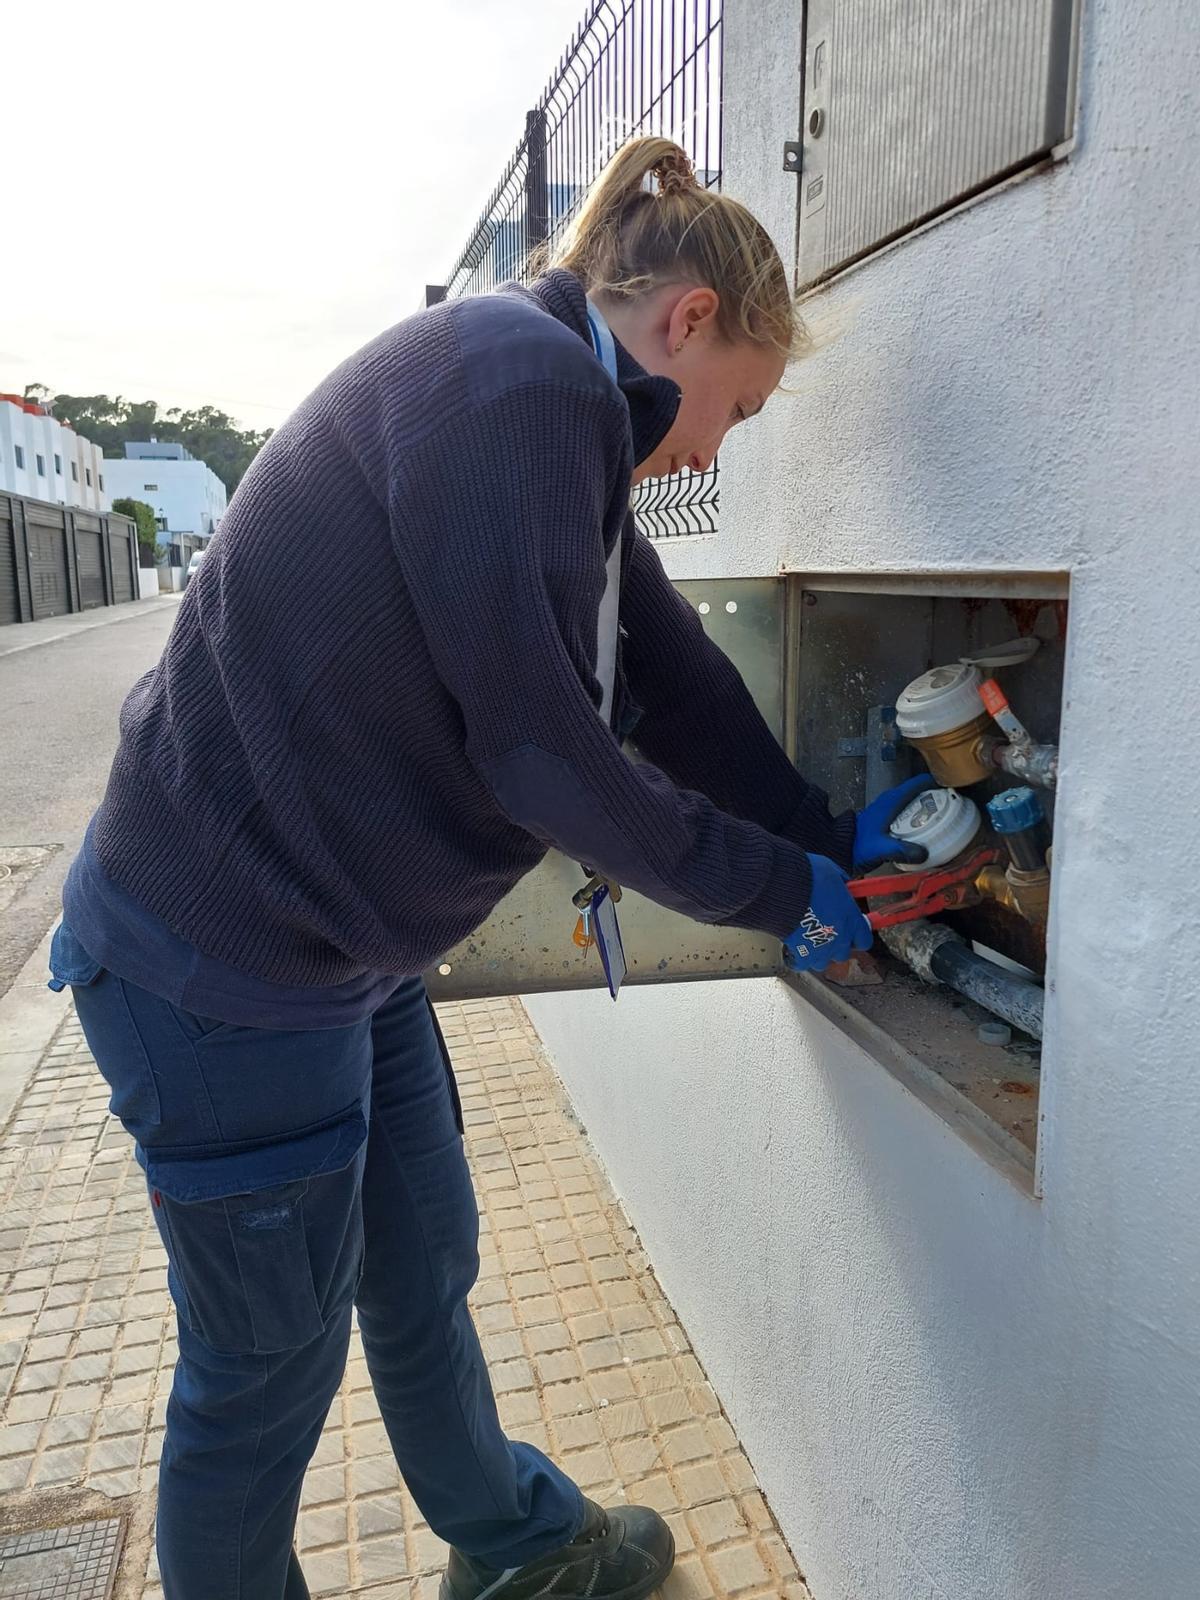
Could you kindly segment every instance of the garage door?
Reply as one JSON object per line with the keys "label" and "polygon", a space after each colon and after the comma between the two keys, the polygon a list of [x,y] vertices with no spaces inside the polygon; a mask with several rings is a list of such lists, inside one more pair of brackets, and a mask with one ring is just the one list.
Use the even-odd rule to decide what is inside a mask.
{"label": "garage door", "polygon": [[14,529],[8,501],[0,501],[0,625],[19,622],[20,616]]}
{"label": "garage door", "polygon": [[77,513],[75,521],[75,535],[81,608],[85,610],[103,606],[106,602],[103,562],[102,534],[98,519],[94,526],[88,526]]}
{"label": "garage door", "polygon": [[111,563],[115,604],[135,599],[133,571],[131,564],[130,539],[124,526],[109,522]]}
{"label": "garage door", "polygon": [[65,528],[41,525],[30,518],[27,523],[27,537],[30,564],[33,618],[37,619],[69,613],[71,606]]}

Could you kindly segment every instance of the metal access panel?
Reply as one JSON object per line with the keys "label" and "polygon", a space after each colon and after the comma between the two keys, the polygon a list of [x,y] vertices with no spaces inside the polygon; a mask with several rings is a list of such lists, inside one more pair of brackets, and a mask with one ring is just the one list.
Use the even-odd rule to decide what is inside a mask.
{"label": "metal access panel", "polygon": [[121,1517],[68,1525],[41,1527],[28,1531],[0,1535],[0,1600],[110,1600],[117,1575],[124,1525]]}
{"label": "metal access panel", "polygon": [[[604,987],[604,976],[597,951],[581,952],[571,941],[576,916],[570,899],[585,880],[579,865],[552,851],[501,903],[486,922],[425,976],[432,999],[442,1001]],[[627,985],[702,979],[769,976],[780,971],[780,944],[766,934],[703,925],[663,908],[628,890],[620,903],[621,934],[628,968]],[[782,578],[684,581],[676,586],[697,610],[709,635],[732,658],[772,730],[782,743],[784,726],[784,662],[785,582]]]}
{"label": "metal access panel", "polygon": [[[26,508],[26,533],[29,555],[29,568],[33,616],[35,620],[69,613],[72,608],[65,524],[61,517],[50,521],[35,520],[41,507]],[[47,507],[51,519],[55,518],[57,508]]]}
{"label": "metal access panel", "polygon": [[930,217],[1041,158],[1069,139],[1074,123],[1075,54],[1080,0],[807,0],[802,117],[803,151],[799,180],[798,283],[805,288]]}
{"label": "metal access panel", "polygon": [[0,626],[21,621],[21,587],[18,551],[19,530],[12,510],[13,502],[6,497],[0,497]]}
{"label": "metal access panel", "polygon": [[115,603],[124,603],[136,598],[135,556],[134,543],[130,531],[133,525],[110,518],[108,522],[110,555],[113,584],[113,598]]}
{"label": "metal access panel", "polygon": [[103,528],[99,518],[77,511],[74,516],[74,533],[80,596],[80,605],[83,610],[101,607],[106,604],[103,550]]}

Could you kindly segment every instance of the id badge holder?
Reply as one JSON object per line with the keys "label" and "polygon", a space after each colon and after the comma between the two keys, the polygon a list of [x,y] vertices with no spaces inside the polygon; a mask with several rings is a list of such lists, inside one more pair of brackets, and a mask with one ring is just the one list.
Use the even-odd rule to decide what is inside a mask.
{"label": "id badge holder", "polygon": [[606,884],[598,890],[592,899],[590,920],[591,928],[600,955],[611,996],[616,1000],[627,970],[615,904]]}
{"label": "id badge holder", "polygon": [[599,950],[606,979],[612,998],[616,999],[627,970],[616,910],[616,901],[620,895],[619,887],[613,894],[613,886],[593,874],[587,883],[573,898],[573,903],[579,914],[573,941],[586,953],[594,943]]}

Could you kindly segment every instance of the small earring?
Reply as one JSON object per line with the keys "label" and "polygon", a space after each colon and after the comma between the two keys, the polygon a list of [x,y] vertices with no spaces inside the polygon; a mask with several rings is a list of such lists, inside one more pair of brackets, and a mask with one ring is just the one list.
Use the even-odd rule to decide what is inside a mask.
{"label": "small earring", "polygon": [[685,342],[681,341],[674,346],[675,353],[679,353],[683,350]]}

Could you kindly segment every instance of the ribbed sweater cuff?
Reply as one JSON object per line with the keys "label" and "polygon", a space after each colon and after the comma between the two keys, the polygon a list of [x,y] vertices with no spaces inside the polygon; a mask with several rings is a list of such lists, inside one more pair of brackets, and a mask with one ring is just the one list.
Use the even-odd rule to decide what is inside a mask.
{"label": "ribbed sweater cuff", "polygon": [[782,942],[798,927],[810,904],[812,880],[807,854],[799,848],[782,840],[776,840],[772,869],[759,895],[737,912],[737,925],[758,929],[774,936]]}
{"label": "ribbed sweater cuff", "polygon": [[830,814],[826,793],[815,786],[810,786],[803,800],[785,824],[777,830],[780,837],[798,845],[808,853],[827,856],[846,872],[852,871],[856,813],[851,809],[836,816]]}
{"label": "ribbed sweater cuff", "polygon": [[738,913],[739,924],[757,928],[784,940],[797,929],[811,902],[812,880],[808,854],[826,855],[847,871],[851,870],[855,815],[852,810],[834,818],[830,816],[822,791],[813,788],[786,827],[791,838],[777,837],[773,868],[761,893]]}

